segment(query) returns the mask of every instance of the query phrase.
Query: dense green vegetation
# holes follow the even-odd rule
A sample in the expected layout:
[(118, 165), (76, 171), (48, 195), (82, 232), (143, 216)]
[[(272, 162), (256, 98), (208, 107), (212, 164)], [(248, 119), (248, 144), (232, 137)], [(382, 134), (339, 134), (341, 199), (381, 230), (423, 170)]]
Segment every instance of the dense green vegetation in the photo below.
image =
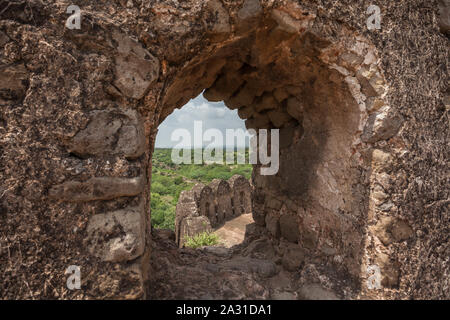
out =
[[(157, 228), (174, 229), (175, 209), (181, 191), (186, 190), (190, 190), (196, 183), (201, 182), (205, 184), (209, 183), (215, 178), (228, 179), (235, 174), (239, 174), (244, 176), (248, 179), (251, 175), (252, 167), (250, 164), (235, 164), (231, 165), (213, 164), (174, 164), (171, 159), (172, 149), (163, 149), (155, 148), (152, 160), (151, 211), (152, 209), (152, 225)], [(246, 150), (246, 159), (248, 159), (248, 150)], [(193, 150), (191, 150), (191, 155), (193, 159)], [(226, 156), (224, 151), (224, 157)]]
[(188, 247), (195, 249), (204, 246), (213, 246), (219, 243), (219, 236), (213, 233), (208, 232), (204, 232), (191, 237), (187, 237), (185, 242), (185, 246)]

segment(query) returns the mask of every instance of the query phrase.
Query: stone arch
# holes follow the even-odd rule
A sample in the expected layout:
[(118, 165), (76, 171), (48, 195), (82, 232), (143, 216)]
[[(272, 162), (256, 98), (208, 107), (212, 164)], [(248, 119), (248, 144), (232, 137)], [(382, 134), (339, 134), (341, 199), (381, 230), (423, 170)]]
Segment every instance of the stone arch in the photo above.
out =
[[(205, 203), (201, 198), (203, 185), (199, 185), (192, 190), (181, 192), (176, 208), (175, 217), (175, 241), (180, 248), (184, 246), (186, 237), (191, 237), (203, 232), (207, 231), (207, 232), (211, 231), (211, 224), (209, 218), (205, 213), (205, 209), (209, 208), (208, 202)], [(198, 192), (198, 197), (196, 196), (196, 192)], [(206, 198), (204, 193), (202, 197)]]
[(252, 212), (251, 195), (251, 187), (249, 181), (244, 177), (240, 175), (233, 175), (228, 181), (229, 184), (232, 190), (233, 204), (233, 217), (236, 217), (242, 214), (248, 213)]
[(232, 190), (228, 182), (222, 179), (214, 179), (209, 185), (212, 189), (215, 195), (215, 198), (217, 209), (216, 211), (218, 215), (218, 224), (221, 224), (227, 220), (232, 217), (233, 213), (232, 202), (231, 203), (232, 194)]
[[(366, 249), (365, 237), (368, 208), (373, 207), (371, 192), (362, 187), (371, 171), (370, 161), (374, 143), (393, 137), (402, 125), (402, 118), (392, 110), (385, 98), (389, 89), (380, 68), (377, 50), (368, 40), (343, 25), (333, 24), (332, 30), (313, 14), (300, 6), (288, 1), (282, 6), (265, 11), (257, 5), (258, 1), (248, 0), (237, 14), (235, 32), (221, 33), (222, 40), (213, 42), (211, 46), (184, 64), (168, 85), (162, 103), (161, 121), (176, 108), (180, 107), (204, 90), (204, 97), (211, 101), (223, 101), (231, 109), (238, 109), (239, 116), (246, 121), (246, 127), (253, 129), (280, 129), (280, 171), (274, 176), (261, 176), (258, 164), (253, 170), (254, 201), (252, 210), (255, 222), (268, 230), (274, 238), (282, 237), (303, 247), (310, 255), (327, 259), (329, 255), (344, 257), (337, 265), (351, 278), (358, 282), (367, 275), (362, 258)], [(242, 213), (240, 192), (234, 191), (233, 204), (235, 215)], [(245, 192), (244, 211), (250, 210), (249, 192)], [(214, 13), (223, 12), (219, 3), (212, 0)], [(392, 264), (388, 264), (382, 270), (392, 270)], [(250, 27), (242, 28), (251, 21)], [(219, 19), (218, 25), (226, 23)]]
[(191, 189), (194, 194), (200, 216), (204, 216), (208, 218), (212, 227), (214, 227), (217, 225), (218, 221), (215, 209), (215, 199), (213, 190), (210, 187), (200, 183), (198, 183)]

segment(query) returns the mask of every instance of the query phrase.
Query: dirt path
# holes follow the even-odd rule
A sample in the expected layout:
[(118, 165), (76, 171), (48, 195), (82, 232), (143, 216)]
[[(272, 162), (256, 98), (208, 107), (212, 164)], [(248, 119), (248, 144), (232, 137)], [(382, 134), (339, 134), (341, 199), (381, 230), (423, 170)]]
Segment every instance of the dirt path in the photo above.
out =
[(213, 232), (218, 235), (220, 239), (220, 245), (229, 248), (235, 245), (241, 244), (244, 240), (245, 236), (246, 226), (247, 225), (254, 222), (251, 212), (247, 214), (244, 214), (232, 220), (228, 221), (221, 227)]

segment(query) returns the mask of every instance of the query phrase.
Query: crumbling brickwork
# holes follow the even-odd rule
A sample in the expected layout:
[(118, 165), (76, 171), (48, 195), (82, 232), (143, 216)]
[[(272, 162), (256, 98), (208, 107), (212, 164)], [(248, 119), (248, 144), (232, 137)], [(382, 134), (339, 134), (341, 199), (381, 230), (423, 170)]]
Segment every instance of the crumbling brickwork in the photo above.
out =
[[(212, 101), (223, 100), (230, 109), (237, 109), (249, 128), (280, 128), (280, 171), (274, 176), (260, 176), (260, 165), (254, 166), (252, 212), (260, 234), (266, 234), (283, 255), (283, 266), (299, 268), (301, 281), (307, 281), (312, 274), (320, 284), (345, 298), (402, 299), (446, 299), (450, 297), (449, 235), (448, 122), (449, 103), (448, 72), (448, 2), (435, 0), (377, 1), (383, 18), (380, 29), (367, 29), (369, 1), (279, 0), (96, 1), (26, 0), (0, 3), (0, 176), (0, 297), (5, 298), (115, 298), (136, 299), (148, 297), (151, 254), (150, 201), (151, 159), (157, 127), (171, 112), (202, 92)], [(83, 277), (81, 290), (68, 290), (64, 271), (71, 265), (80, 266)], [(67, 6), (78, 3), (82, 11), (81, 30), (65, 28)]]
[(228, 184), (229, 184), (232, 191), (233, 216), (236, 217), (242, 214), (248, 213), (252, 212), (252, 206), (251, 199), (252, 189), (250, 185), (249, 181), (242, 176), (238, 175), (234, 175), (228, 180)]
[(222, 224), (223, 222), (232, 218), (233, 214), (232, 194), (232, 190), (228, 182), (221, 179), (214, 179), (209, 185), (213, 191), (215, 198), (215, 207), (218, 221), (218, 225)]
[[(176, 228), (175, 232), (177, 244), (182, 247), (184, 243), (184, 239), (202, 232), (209, 231), (222, 225), (228, 220), (232, 219), (242, 214), (251, 212), (251, 186), (247, 179), (240, 175), (235, 175), (227, 181), (220, 179), (214, 179), (210, 184), (206, 186), (200, 183), (196, 184), (190, 191), (183, 191), (180, 195), (176, 208)], [(201, 219), (195, 217), (205, 217)]]

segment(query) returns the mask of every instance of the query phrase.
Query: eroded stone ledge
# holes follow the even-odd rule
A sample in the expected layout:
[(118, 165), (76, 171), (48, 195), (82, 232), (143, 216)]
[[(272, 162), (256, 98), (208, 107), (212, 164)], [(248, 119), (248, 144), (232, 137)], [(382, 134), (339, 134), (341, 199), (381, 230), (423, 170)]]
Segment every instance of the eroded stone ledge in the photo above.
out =
[(137, 111), (133, 110), (103, 110), (91, 112), (91, 120), (86, 128), (78, 132), (68, 143), (68, 151), (82, 157), (106, 155), (122, 154), (126, 157), (132, 159), (141, 156), (145, 151), (145, 136), (143, 124)]
[(107, 177), (97, 177), (84, 182), (71, 181), (52, 187), (49, 192), (49, 197), (56, 200), (74, 202), (100, 200), (108, 200), (121, 197), (135, 196), (139, 194), (143, 191), (145, 184), (143, 177), (129, 178)]

